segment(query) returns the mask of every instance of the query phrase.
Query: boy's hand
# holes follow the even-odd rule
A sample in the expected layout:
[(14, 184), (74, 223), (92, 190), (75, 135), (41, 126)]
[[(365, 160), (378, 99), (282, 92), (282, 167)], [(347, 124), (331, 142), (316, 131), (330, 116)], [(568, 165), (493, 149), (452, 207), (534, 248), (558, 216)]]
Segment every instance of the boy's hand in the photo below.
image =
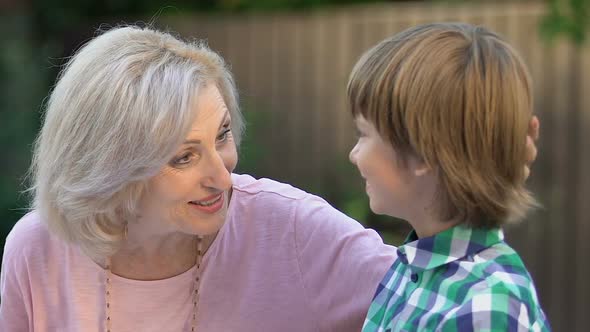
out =
[(537, 156), (537, 149), (535, 143), (539, 137), (539, 130), (540, 124), (539, 119), (535, 116), (533, 116), (529, 124), (528, 133), (526, 139), (526, 163), (524, 167), (525, 168), (524, 173), (526, 180), (530, 174), (530, 168), (532, 164), (535, 160)]

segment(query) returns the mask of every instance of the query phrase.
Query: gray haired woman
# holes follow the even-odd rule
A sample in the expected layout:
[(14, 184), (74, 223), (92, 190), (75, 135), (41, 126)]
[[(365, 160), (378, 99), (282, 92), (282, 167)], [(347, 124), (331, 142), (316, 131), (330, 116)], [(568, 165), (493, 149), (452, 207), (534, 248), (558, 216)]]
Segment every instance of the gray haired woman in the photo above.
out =
[(377, 233), (366, 229), (319, 198), (277, 181), (233, 174), (243, 125), (233, 79), (222, 59), (201, 43), (185, 43), (170, 35), (147, 28), (125, 27), (110, 30), (89, 42), (68, 62), (50, 96), (42, 128), (36, 142), (32, 169), (34, 202), (32, 211), (18, 222), (6, 240), (0, 284), (0, 331), (359, 331), (378, 283), (396, 257), (395, 248), (383, 244)]

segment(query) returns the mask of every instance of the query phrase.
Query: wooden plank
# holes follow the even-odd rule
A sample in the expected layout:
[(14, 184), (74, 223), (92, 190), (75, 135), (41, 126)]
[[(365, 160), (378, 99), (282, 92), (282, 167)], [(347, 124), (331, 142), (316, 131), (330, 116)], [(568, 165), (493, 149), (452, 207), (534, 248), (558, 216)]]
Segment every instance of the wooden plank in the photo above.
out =
[(241, 100), (247, 101), (249, 96), (253, 93), (250, 89), (250, 60), (249, 56), (251, 53), (249, 40), (247, 32), (244, 27), (245, 25), (245, 20), (236, 21), (229, 19), (225, 23), (225, 34), (223, 38), (226, 40), (225, 45), (225, 58), (231, 67), (232, 72), (234, 75), (240, 94)]
[[(285, 22), (284, 16), (273, 15), (271, 19), (270, 30), (271, 34), (270, 38), (271, 52), (270, 68), (271, 72), (270, 76), (271, 80), (270, 85), (270, 107), (268, 111), (273, 115), (270, 119), (270, 137), (278, 137), (291, 134), (288, 122), (288, 114), (283, 113), (290, 111), (284, 104), (285, 96), (289, 90), (291, 80), (285, 76), (285, 68), (287, 67), (283, 53), (289, 42), (288, 22)], [(267, 168), (271, 168), (275, 161), (274, 157), (270, 156), (266, 158), (268, 162)], [(282, 111), (283, 115), (280, 118), (275, 114)], [(283, 155), (277, 157), (282, 158), (286, 158), (283, 151)], [(294, 163), (292, 160), (288, 165)], [(289, 173), (293, 170), (289, 168)]]
[(576, 234), (576, 247), (575, 251), (578, 255), (574, 264), (577, 264), (578, 268), (576, 272), (575, 287), (575, 292), (571, 295), (575, 296), (574, 309), (575, 324), (572, 328), (576, 331), (585, 331), (590, 324), (590, 317), (587, 310), (590, 306), (590, 285), (587, 278), (590, 274), (590, 263), (586, 256), (590, 251), (590, 204), (587, 203), (590, 196), (590, 150), (588, 146), (590, 139), (590, 92), (590, 46), (587, 42), (580, 50), (581, 54), (581, 63), (580, 74), (581, 78), (579, 90), (580, 91), (579, 116), (580, 145), (577, 153), (580, 157), (580, 166), (578, 169), (578, 178), (580, 182), (578, 188), (577, 203), (577, 217), (574, 227)]
[[(530, 37), (530, 31), (537, 29), (539, 15), (531, 15), (519, 18), (519, 30), (516, 45), (531, 73), (534, 97), (533, 114), (540, 115), (540, 94), (544, 89), (544, 81), (543, 77), (544, 71), (542, 66), (543, 48), (539, 37)], [(544, 245), (542, 241), (544, 234), (546, 228), (542, 210), (537, 210), (531, 212), (524, 222), (524, 230), (526, 233), (526, 240), (522, 240), (525, 246), (529, 249), (523, 259), (534, 280), (537, 285), (543, 285), (538, 281), (543, 275), (547, 273), (544, 261)], [(527, 182), (527, 186), (532, 192), (535, 197), (540, 197), (542, 188), (542, 179), (537, 171), (540, 161), (536, 161), (531, 172), (531, 176)], [(545, 296), (545, 292), (539, 295), (542, 303), (546, 302)], [(539, 159), (542, 153), (540, 151)]]
[(552, 135), (546, 138), (550, 140), (551, 152), (551, 176), (553, 181), (547, 209), (549, 220), (550, 237), (549, 241), (551, 249), (548, 261), (551, 266), (550, 272), (551, 284), (548, 312), (556, 323), (553, 328), (559, 331), (565, 331), (567, 313), (564, 309), (568, 304), (563, 296), (566, 280), (564, 274), (568, 267), (565, 258), (568, 254), (565, 249), (568, 241), (565, 230), (569, 221), (564, 219), (567, 190), (566, 186), (567, 182), (566, 174), (568, 169), (567, 160), (568, 156), (567, 143), (567, 132), (568, 128), (567, 115), (565, 107), (569, 104), (568, 97), (569, 82), (567, 77), (568, 59), (567, 55), (569, 50), (567, 43), (559, 40), (551, 51), (553, 56), (552, 67), (546, 69), (553, 74), (551, 87), (554, 92), (554, 97), (551, 104), (552, 108), (551, 118), (544, 122)]
[(281, 160), (286, 152), (275, 147), (281, 143), (281, 139), (275, 137), (273, 130), (280, 118), (280, 109), (274, 108), (270, 91), (272, 84), (272, 70), (269, 65), (271, 61), (271, 53), (270, 34), (267, 27), (272, 23), (266, 18), (258, 15), (248, 14), (239, 17), (232, 29), (235, 47), (232, 48), (232, 54), (237, 71), (240, 75), (238, 83), (240, 88), (246, 117), (255, 121), (246, 129), (246, 135), (252, 139), (254, 145), (250, 145), (242, 149), (242, 159), (249, 162), (250, 171), (259, 176), (269, 176), (276, 177), (275, 164), (277, 160)]
[[(529, 245), (533, 240), (528, 233), (528, 223), (525, 222), (514, 225), (510, 225), (506, 227), (508, 237), (510, 245), (515, 248), (527, 266), (531, 255), (533, 254), (532, 249)], [(501, 21), (496, 21), (496, 26), (505, 26), (502, 36), (505, 40), (518, 50), (525, 47), (518, 47), (524, 43), (520, 38), (519, 33), (519, 22), (522, 18), (514, 7), (507, 5), (502, 11), (500, 15), (504, 19)]]
[[(567, 138), (567, 145), (562, 148), (568, 150), (567, 163), (567, 169), (565, 170), (566, 190), (564, 205), (564, 212), (561, 217), (564, 222), (562, 226), (565, 234), (564, 253), (562, 260), (566, 261), (566, 270), (562, 271), (564, 280), (565, 291), (561, 293), (563, 298), (563, 304), (571, 301), (565, 294), (576, 294), (575, 284), (576, 280), (576, 275), (580, 269), (580, 264), (574, 263), (577, 261), (581, 262), (586, 259), (586, 255), (576, 251), (576, 220), (578, 217), (578, 211), (576, 207), (578, 199), (578, 189), (581, 180), (579, 176), (580, 159), (579, 150), (581, 145), (580, 138), (579, 123), (581, 115), (580, 103), (581, 99), (580, 80), (581, 82), (580, 67), (581, 61), (580, 54), (570, 42), (568, 49), (567, 56), (568, 62), (567, 75), (569, 84), (562, 88), (567, 89), (569, 103), (565, 107), (567, 127), (567, 131), (565, 134)], [(575, 320), (573, 310), (567, 310), (564, 319), (563, 330), (572, 331)], [(572, 259), (567, 259), (568, 255)]]
[(327, 40), (325, 25), (325, 21), (326, 17), (320, 12), (315, 12), (312, 16), (311, 22), (309, 22), (309, 34), (310, 44), (312, 48), (312, 68), (309, 74), (312, 79), (311, 83), (312, 88), (310, 92), (312, 111), (310, 115), (310, 121), (307, 123), (310, 127), (311, 138), (314, 143), (308, 146), (311, 154), (311, 176), (315, 179), (314, 184), (314, 191), (322, 191), (325, 181), (323, 169), (325, 159), (325, 154), (333, 154), (333, 150), (329, 146), (329, 131), (326, 131), (326, 111), (323, 100), (328, 97), (324, 95), (324, 89), (327, 83), (325, 66), (326, 66), (328, 51), (325, 44)]
[[(337, 141), (337, 149), (343, 153), (349, 149), (352, 142), (352, 117), (348, 115), (349, 104), (347, 99), (346, 86), (348, 78), (356, 59), (353, 59), (351, 48), (353, 47), (354, 43), (351, 37), (352, 33), (351, 24), (349, 24), (351, 14), (343, 11), (338, 15), (336, 26), (339, 32), (337, 36), (338, 43), (337, 52), (332, 54), (338, 73), (337, 80), (339, 89), (336, 93), (335, 105), (339, 110), (339, 115), (335, 116)], [(344, 182), (346, 179), (342, 179)]]
[(326, 145), (323, 152), (325, 157), (322, 163), (324, 176), (330, 175), (334, 175), (334, 169), (332, 163), (335, 158), (341, 158), (347, 151), (346, 147), (341, 147), (339, 139), (339, 119), (347, 120), (347, 110), (343, 102), (348, 74), (345, 69), (341, 69), (341, 61), (337, 60), (344, 55), (340, 54), (343, 52), (341, 34), (339, 28), (340, 16), (336, 15), (328, 15), (324, 12), (323, 17), (322, 38), (322, 52), (318, 53), (321, 58), (321, 74), (320, 105), (323, 115), (322, 124), (326, 131), (322, 136), (326, 141)]
[(315, 141), (313, 140), (314, 128), (317, 124), (313, 122), (313, 114), (318, 111), (315, 104), (315, 88), (317, 84), (314, 79), (314, 73), (318, 70), (317, 64), (314, 60), (315, 53), (314, 44), (314, 37), (315, 33), (312, 17), (306, 15), (299, 18), (299, 28), (298, 53), (299, 57), (297, 61), (299, 65), (298, 72), (298, 102), (299, 107), (295, 111), (297, 115), (296, 122), (298, 135), (297, 138), (297, 149), (296, 151), (298, 158), (303, 158), (304, 162), (297, 165), (297, 177), (292, 179), (296, 180), (308, 190), (311, 188), (315, 181), (314, 177), (316, 162), (312, 161)]
[[(301, 142), (296, 141), (301, 135), (299, 128), (299, 123), (301, 123), (302, 110), (301, 99), (303, 89), (302, 84), (305, 75), (302, 71), (305, 66), (302, 59), (302, 36), (301, 19), (297, 16), (291, 16), (288, 21), (288, 28), (285, 32), (289, 35), (283, 34), (282, 37), (289, 45), (288, 49), (290, 54), (288, 55), (284, 64), (288, 69), (286, 77), (287, 85), (291, 90), (290, 94), (285, 95), (285, 100), (288, 101), (288, 105), (282, 105), (290, 112), (289, 123), (287, 124), (289, 136), (288, 143), (288, 149), (291, 154), (296, 156), (296, 158), (301, 157)], [(285, 166), (289, 171), (289, 176), (294, 179), (297, 175), (299, 162), (290, 162)]]

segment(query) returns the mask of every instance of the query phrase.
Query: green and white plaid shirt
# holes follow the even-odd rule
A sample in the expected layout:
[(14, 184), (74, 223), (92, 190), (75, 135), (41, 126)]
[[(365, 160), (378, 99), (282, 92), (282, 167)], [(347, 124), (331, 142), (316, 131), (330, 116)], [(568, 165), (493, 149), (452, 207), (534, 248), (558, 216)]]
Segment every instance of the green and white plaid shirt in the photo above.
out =
[(411, 232), (404, 245), (398, 248), (398, 257), (378, 287), (363, 327), (363, 332), (384, 331), (550, 331), (550, 326), (540, 306), (532, 279), (517, 253), (503, 241), (504, 235), (501, 229), (480, 229), (459, 225), (428, 238), (418, 239), (415, 232)]

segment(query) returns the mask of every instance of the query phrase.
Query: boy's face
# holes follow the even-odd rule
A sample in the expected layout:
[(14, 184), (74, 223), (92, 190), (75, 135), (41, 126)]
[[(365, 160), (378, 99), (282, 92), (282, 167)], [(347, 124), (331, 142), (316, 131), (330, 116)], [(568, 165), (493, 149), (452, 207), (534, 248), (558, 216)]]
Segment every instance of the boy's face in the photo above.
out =
[(370, 200), (370, 206), (373, 213), (384, 214), (408, 220), (412, 213), (408, 207), (414, 205), (414, 200), (418, 192), (417, 183), (413, 174), (415, 161), (407, 159), (407, 165), (403, 166), (400, 155), (396, 152), (390, 143), (384, 141), (373, 124), (360, 115), (354, 120), (359, 134), (357, 143), (349, 154), (350, 160), (358, 169), (366, 184), (366, 192)]

